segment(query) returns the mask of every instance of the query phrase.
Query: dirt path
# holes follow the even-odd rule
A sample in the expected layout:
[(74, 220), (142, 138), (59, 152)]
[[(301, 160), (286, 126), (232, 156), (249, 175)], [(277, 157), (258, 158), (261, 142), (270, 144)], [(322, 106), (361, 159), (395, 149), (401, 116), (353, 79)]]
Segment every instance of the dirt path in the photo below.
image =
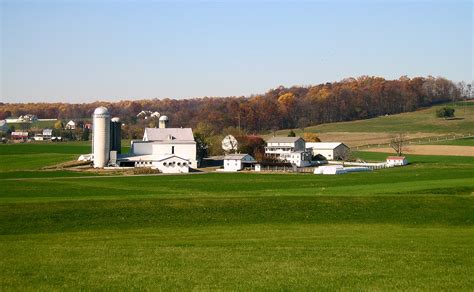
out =
[[(464, 146), (442, 145), (411, 145), (404, 148), (404, 153), (409, 154), (432, 155), (462, 156), (474, 156), (474, 146)], [(392, 153), (394, 149), (388, 148), (371, 148), (362, 151)]]

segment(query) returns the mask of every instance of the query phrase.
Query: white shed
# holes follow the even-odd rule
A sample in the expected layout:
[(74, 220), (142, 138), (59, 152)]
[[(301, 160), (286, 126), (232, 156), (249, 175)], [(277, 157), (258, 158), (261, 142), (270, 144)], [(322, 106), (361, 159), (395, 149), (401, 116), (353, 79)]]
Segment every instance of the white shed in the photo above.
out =
[(386, 160), (386, 164), (389, 166), (403, 166), (408, 164), (406, 157), (402, 156), (388, 156)]
[(247, 154), (232, 154), (230, 155), (226, 155), (224, 158), (224, 171), (238, 171), (243, 169), (244, 168), (244, 164), (252, 164), (256, 162), (254, 158), (251, 155)]

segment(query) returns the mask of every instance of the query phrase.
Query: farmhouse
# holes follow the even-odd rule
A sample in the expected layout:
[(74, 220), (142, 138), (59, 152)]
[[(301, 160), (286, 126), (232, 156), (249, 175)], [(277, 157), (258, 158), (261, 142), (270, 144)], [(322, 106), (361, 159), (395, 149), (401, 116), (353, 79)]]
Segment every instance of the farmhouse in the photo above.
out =
[(247, 154), (229, 154), (231, 155), (226, 155), (224, 158), (224, 171), (238, 171), (243, 169), (245, 165), (250, 165), (256, 162), (254, 158), (251, 155)]
[(311, 151), (313, 156), (322, 155), (328, 160), (344, 160), (347, 156), (350, 150), (350, 148), (343, 143), (337, 142), (306, 142), (306, 147)]
[(307, 166), (311, 164), (311, 154), (306, 149), (306, 144), (304, 140), (300, 137), (273, 137), (267, 141), (267, 145), (265, 148), (265, 156), (267, 157), (276, 159), (294, 164), (299, 167)]
[(406, 157), (402, 156), (388, 156), (386, 160), (386, 164), (389, 166), (403, 166), (408, 164)]

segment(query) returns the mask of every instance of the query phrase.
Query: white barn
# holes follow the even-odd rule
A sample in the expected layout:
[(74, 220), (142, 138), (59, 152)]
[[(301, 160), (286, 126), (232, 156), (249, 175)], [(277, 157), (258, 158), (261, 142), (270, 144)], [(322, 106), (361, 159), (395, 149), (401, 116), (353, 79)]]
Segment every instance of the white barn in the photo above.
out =
[(256, 162), (255, 160), (251, 155), (247, 154), (229, 154), (231, 155), (226, 155), (224, 158), (224, 171), (238, 171), (243, 169), (244, 168), (244, 164), (252, 164)]
[(189, 161), (190, 167), (197, 168), (196, 143), (194, 139), (193, 133), (191, 128), (146, 128), (144, 134), (142, 141), (132, 141), (131, 148), (131, 156), (148, 155), (160, 156), (175, 155)]
[(328, 160), (344, 160), (351, 149), (343, 143), (337, 142), (306, 142), (306, 147), (311, 150), (313, 156), (320, 155), (324, 156)]

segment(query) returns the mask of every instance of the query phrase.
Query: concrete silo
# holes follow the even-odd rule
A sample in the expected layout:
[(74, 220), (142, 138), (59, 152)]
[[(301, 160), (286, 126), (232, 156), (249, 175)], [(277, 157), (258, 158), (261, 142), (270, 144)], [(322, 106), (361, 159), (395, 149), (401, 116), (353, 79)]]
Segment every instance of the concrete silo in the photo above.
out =
[(110, 128), (110, 151), (117, 151), (117, 154), (121, 154), (121, 122), (119, 118), (115, 117), (111, 119)]
[(168, 122), (169, 120), (167, 116), (161, 116), (159, 119), (159, 128), (167, 128)]
[(107, 108), (103, 107), (99, 107), (94, 110), (93, 116), (93, 151), (94, 159), (93, 164), (94, 168), (102, 168), (108, 165), (109, 160), (110, 148), (110, 114)]

